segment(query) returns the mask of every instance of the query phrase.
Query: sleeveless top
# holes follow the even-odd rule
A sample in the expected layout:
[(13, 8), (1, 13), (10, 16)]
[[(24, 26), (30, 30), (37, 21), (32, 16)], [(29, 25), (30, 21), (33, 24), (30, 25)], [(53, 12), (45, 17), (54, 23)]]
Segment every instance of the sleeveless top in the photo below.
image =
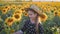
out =
[[(30, 22), (32, 21), (29, 20), (25, 21), (25, 23), (21, 30), (24, 32), (26, 32), (26, 34), (36, 34), (35, 24), (34, 24)], [(38, 30), (39, 34), (44, 34), (44, 30), (41, 24), (39, 22), (38, 26)]]

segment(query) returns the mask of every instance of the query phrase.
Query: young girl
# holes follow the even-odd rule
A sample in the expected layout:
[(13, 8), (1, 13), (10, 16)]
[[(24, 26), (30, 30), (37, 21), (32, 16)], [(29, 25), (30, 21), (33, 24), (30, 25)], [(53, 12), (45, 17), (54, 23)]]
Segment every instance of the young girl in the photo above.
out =
[(31, 7), (26, 9), (26, 11), (27, 11), (29, 16), (29, 20), (26, 21), (22, 29), (19, 31), (13, 34), (23, 34), (23, 32), (26, 32), (26, 34), (44, 34), (44, 30), (41, 24), (40, 25), (41, 21), (39, 17), (41, 17), (43, 13), (41, 11), (37, 6), (33, 5), (31, 5)]

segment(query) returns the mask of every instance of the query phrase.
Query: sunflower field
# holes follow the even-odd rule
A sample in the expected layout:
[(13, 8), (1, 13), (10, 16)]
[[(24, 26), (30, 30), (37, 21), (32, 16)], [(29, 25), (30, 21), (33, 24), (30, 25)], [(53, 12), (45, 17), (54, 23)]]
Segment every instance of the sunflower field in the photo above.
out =
[[(27, 12), (25, 12), (24, 8), (26, 8), (30, 7), (31, 4), (34, 4), (38, 6), (45, 14), (46, 15), (48, 16), (45, 16), (43, 15), (43, 18), (40, 18), (43, 19), (41, 20), (46, 19), (43, 21), (42, 22), (44, 29), (44, 33), (47, 34), (60, 34), (60, 2), (0, 2), (0, 34), (11, 34), (15, 32), (20, 30), (24, 24), (24, 23), (28, 18), (29, 20)], [(46, 17), (45, 19), (44, 17)]]

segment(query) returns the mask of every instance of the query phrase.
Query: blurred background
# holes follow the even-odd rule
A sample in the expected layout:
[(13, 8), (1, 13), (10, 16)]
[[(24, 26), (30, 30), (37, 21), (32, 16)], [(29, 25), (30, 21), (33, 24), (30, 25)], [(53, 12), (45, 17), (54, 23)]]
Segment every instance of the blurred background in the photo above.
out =
[[(43, 15), (43, 18), (41, 18), (42, 20), (45, 19), (42, 23), (44, 28), (44, 32), (45, 34), (60, 34), (60, 2), (53, 2), (53, 1), (50, 2), (50, 1), (47, 2), (47, 1), (44, 1), (44, 2), (34, 2), (32, 0), (10, 0), (8, 1), (8, 0), (0, 0), (0, 34), (11, 34), (17, 31), (19, 31), (22, 27), (24, 25), (24, 23), (27, 19), (29, 19), (28, 16), (27, 12), (25, 12), (24, 8), (27, 8), (30, 7), (31, 4), (34, 4), (37, 5), (47, 16), (45, 16)], [(47, 18), (44, 18), (44, 17), (47, 17)], [(28, 1), (28, 2), (27, 2)], [(47, 20), (46, 19), (47, 19)], [(45, 21), (46, 20), (46, 21)]]

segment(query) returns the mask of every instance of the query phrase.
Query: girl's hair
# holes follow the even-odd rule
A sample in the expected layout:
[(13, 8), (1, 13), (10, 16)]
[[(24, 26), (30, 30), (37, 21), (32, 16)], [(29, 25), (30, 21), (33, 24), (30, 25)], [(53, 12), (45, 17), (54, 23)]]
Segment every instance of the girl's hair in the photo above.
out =
[(36, 32), (36, 34), (40, 34), (38, 32), (38, 23), (39, 15), (35, 10), (31, 9), (27, 10), (29, 11), (33, 11), (35, 15), (36, 13), (37, 15), (35, 21), (36, 26), (35, 24), (36, 28), (35, 26)]
[(36, 34), (40, 34), (38, 32), (38, 14), (35, 21), (36, 27), (35, 26), (36, 31)]

